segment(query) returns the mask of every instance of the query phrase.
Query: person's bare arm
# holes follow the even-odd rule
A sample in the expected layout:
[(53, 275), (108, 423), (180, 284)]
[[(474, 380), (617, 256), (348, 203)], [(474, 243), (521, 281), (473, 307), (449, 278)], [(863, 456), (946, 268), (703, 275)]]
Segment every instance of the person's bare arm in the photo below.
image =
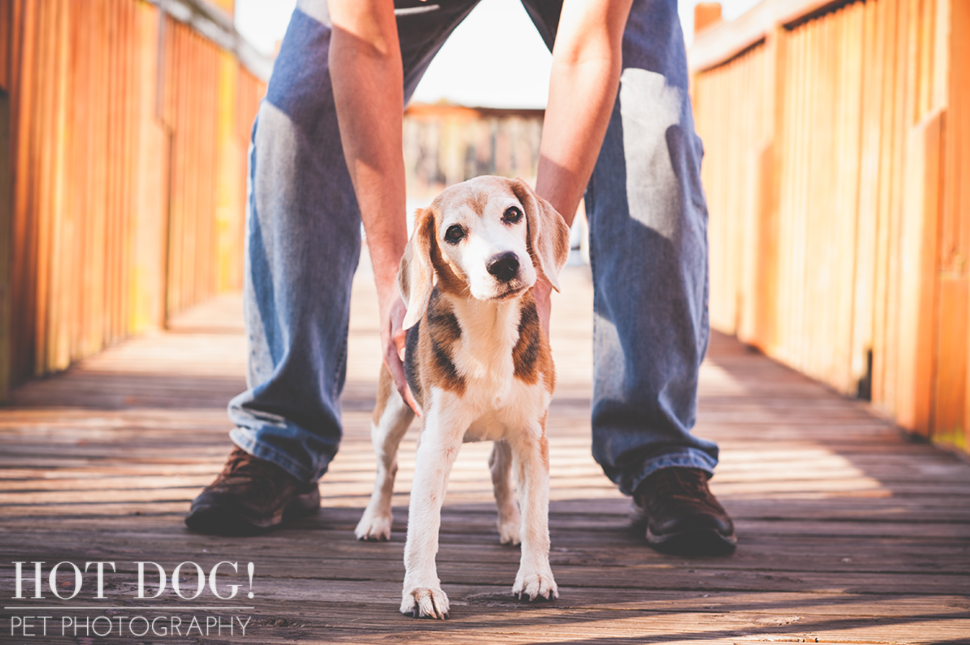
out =
[(400, 260), (407, 242), (405, 178), (402, 135), (403, 103), (403, 74), (393, 0), (329, 0), (332, 31), (329, 55), (330, 71), (342, 145), (362, 216), (378, 292), (381, 333), (385, 361), (399, 391), (412, 408), (419, 411), (408, 390), (400, 355), (404, 347), (405, 335), (402, 325), (405, 307), (397, 288), (397, 276)]
[[(549, 201), (571, 225), (594, 166), (605, 135), (617, 93), (622, 65), (622, 36), (633, 0), (565, 0), (554, 46), (548, 103), (544, 120), (536, 192)], [(552, 288), (543, 280), (535, 287), (540, 318), (547, 333), (549, 329), (550, 293)]]

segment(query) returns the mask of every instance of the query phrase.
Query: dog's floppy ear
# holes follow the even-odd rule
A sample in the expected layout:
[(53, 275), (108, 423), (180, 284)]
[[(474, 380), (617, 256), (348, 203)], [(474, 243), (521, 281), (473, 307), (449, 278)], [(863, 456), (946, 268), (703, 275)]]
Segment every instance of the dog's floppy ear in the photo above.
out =
[(512, 190), (525, 208), (528, 228), (528, 245), (532, 260), (537, 269), (548, 281), (555, 290), (559, 291), (558, 277), (568, 258), (569, 248), (569, 229), (562, 217), (550, 203), (541, 197), (522, 179), (517, 178), (512, 181)]
[(432, 208), (418, 210), (415, 217), (414, 231), (406, 247), (402, 258), (398, 275), (399, 285), (407, 309), (403, 324), (403, 329), (409, 329), (422, 318), (427, 308), (434, 282), (434, 273), (431, 258), (431, 245), (434, 234), (434, 218)]

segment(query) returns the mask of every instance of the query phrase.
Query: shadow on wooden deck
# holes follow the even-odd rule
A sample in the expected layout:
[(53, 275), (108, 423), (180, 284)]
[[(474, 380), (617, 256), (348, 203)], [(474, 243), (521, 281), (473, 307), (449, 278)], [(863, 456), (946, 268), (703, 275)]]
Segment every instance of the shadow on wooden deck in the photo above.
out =
[[(550, 415), (552, 478), (552, 562), (562, 596), (556, 603), (521, 603), (510, 596), (519, 551), (498, 545), (486, 460), (490, 445), (466, 444), (456, 465), (443, 513), (439, 574), (452, 602), (452, 619), (442, 624), (399, 616), (402, 552), (416, 428), (402, 446), (393, 540), (385, 544), (357, 543), (352, 532), (371, 489), (373, 461), (368, 433), (378, 362), (373, 291), (366, 270), (356, 280), (344, 414), (346, 433), (340, 453), (321, 484), (324, 507), (318, 515), (269, 536), (241, 540), (192, 535), (181, 524), (190, 500), (221, 466), (229, 449), (225, 403), (244, 387), (245, 347), (238, 297), (225, 297), (181, 316), (169, 331), (129, 341), (52, 378), (19, 389), (13, 406), (0, 410), (0, 590), (6, 607), (0, 617), (0, 642), (275, 643), (287, 642), (590, 643), (752, 642), (955, 643), (970, 639), (970, 465), (925, 445), (906, 443), (888, 421), (716, 333), (702, 372), (699, 434), (720, 442), (723, 460), (711, 485), (735, 518), (741, 546), (733, 557), (688, 559), (653, 553), (627, 528), (627, 504), (589, 455), (590, 285), (582, 269), (570, 269), (555, 308), (552, 339), (561, 382)], [(242, 584), (238, 597), (219, 601), (207, 587), (196, 600), (180, 600), (169, 587), (156, 599), (136, 599), (136, 561), (156, 561), (170, 573), (182, 561), (197, 562), (207, 570), (220, 561), (240, 562), (239, 576), (223, 566), (224, 584)], [(114, 561), (118, 571), (105, 574), (105, 599), (97, 599), (93, 567), (76, 598), (60, 601), (47, 586), (50, 567), (61, 561), (77, 563)], [(24, 616), (49, 616), (46, 636), (23, 636)], [(33, 561), (43, 561), (43, 599), (34, 599)], [(57, 588), (66, 599), (74, 588), (73, 575), (65, 564)], [(14, 598), (14, 564), (24, 561), (23, 599)], [(181, 620), (180, 635), (156, 633), (172, 626), (172, 616)], [(255, 563), (252, 601), (244, 564)], [(147, 635), (136, 616), (159, 620)], [(185, 584), (195, 593), (196, 576), (189, 565)], [(155, 574), (149, 568), (147, 596), (154, 593)], [(40, 617), (30, 630), (41, 635)]]

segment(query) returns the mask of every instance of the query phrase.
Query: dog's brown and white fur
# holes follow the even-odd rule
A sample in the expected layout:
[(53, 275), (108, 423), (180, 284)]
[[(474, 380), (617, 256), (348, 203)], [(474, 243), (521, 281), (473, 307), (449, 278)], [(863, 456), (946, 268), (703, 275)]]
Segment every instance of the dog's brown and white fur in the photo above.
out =
[[(483, 176), (446, 189), (428, 208), (417, 212), (415, 228), (401, 264), (399, 283), (408, 308), (403, 326), (409, 330), (405, 363), (409, 386), (423, 412), (409, 512), (402, 613), (444, 619), (450, 606), (436, 573), (440, 511), (452, 465), (463, 441), (495, 441), (489, 462), (498, 510), (498, 529), (502, 544), (521, 544), (521, 564), (511, 592), (520, 596), (554, 598), (559, 596), (549, 562), (548, 502), (549, 460), (545, 421), (556, 378), (548, 341), (539, 321), (532, 289), (540, 274), (555, 288), (568, 253), (568, 229), (556, 210), (522, 181)], [(377, 458), (377, 475), (371, 500), (355, 531), (358, 539), (389, 539), (392, 521), (391, 504), (398, 446), (414, 415), (394, 388), (388, 370), (383, 367), (371, 434)], [(521, 506), (521, 519), (512, 490), (513, 465)]]

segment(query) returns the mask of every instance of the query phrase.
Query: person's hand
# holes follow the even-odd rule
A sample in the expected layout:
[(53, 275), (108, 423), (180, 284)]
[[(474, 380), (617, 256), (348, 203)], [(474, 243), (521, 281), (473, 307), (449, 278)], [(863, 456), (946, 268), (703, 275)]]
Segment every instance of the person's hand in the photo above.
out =
[(550, 328), (551, 302), (551, 295), (552, 289), (551, 285), (543, 276), (539, 276), (535, 284), (533, 294), (536, 302), (537, 312), (539, 318), (540, 324), (546, 335), (547, 339), (549, 338)]
[(380, 315), (381, 340), (383, 351), (383, 359), (392, 377), (399, 394), (418, 416), (422, 414), (421, 409), (414, 399), (407, 384), (403, 363), (406, 341), (406, 332), (403, 328), (403, 321), (406, 311), (406, 307), (401, 297), (395, 290), (388, 297), (380, 299)]

